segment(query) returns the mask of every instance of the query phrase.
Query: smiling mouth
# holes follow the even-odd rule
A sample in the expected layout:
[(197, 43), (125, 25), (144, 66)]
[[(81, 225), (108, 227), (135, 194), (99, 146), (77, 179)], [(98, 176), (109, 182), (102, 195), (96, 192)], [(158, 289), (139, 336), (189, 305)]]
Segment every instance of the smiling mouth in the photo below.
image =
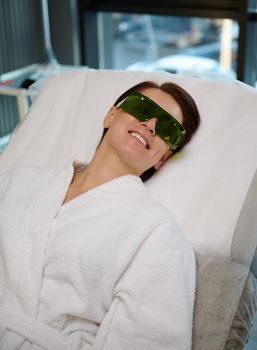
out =
[(141, 142), (146, 149), (149, 149), (149, 146), (146, 140), (138, 133), (134, 131), (129, 131), (129, 134), (133, 137), (137, 139), (137, 140)]

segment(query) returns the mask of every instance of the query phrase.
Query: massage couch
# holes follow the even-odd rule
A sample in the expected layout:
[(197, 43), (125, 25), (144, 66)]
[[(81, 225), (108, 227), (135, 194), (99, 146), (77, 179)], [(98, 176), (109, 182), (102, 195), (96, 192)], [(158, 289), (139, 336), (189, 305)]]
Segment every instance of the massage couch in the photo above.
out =
[(200, 127), (190, 144), (169, 160), (165, 166), (145, 184), (154, 197), (164, 204), (174, 215), (181, 229), (190, 241), (196, 254), (197, 270), (197, 279), (193, 326), (193, 350), (204, 350), (243, 349), (249, 335), (253, 318), (257, 309), (255, 279), (257, 260), (255, 253), (257, 241), (257, 116), (257, 90), (237, 81), (174, 75), (164, 72), (138, 72), (82, 69), (77, 71), (60, 74), (48, 79), (44, 84), (25, 119), (19, 124), (9, 145), (0, 158), (0, 174), (14, 167), (33, 166), (62, 168), (70, 158), (85, 162), (89, 162), (93, 155), (102, 133), (102, 124), (104, 116), (117, 97), (129, 87), (143, 81), (150, 80), (159, 83), (169, 81), (177, 83), (190, 92), (198, 105), (202, 120)]

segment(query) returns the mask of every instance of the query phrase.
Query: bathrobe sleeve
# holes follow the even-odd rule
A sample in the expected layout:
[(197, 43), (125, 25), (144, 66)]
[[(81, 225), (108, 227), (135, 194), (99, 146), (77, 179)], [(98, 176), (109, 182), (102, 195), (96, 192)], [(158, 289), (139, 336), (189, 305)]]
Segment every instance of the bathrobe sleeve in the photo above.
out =
[(190, 245), (178, 230), (174, 221), (162, 224), (151, 233), (138, 250), (123, 274), (115, 285), (113, 302), (107, 314), (99, 329), (93, 349), (116, 350), (190, 350), (192, 338), (192, 324), (195, 288), (195, 256)]

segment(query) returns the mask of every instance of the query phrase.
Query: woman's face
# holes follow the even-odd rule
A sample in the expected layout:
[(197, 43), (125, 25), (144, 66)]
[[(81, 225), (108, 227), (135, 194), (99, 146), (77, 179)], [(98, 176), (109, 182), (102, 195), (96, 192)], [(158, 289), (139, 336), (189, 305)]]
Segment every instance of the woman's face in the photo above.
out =
[[(165, 162), (171, 156), (172, 152), (169, 147), (155, 132), (155, 128), (157, 119), (153, 116), (148, 121), (142, 122), (126, 112), (116, 107), (112, 107), (105, 118), (104, 123), (104, 127), (109, 129), (104, 138), (103, 142), (107, 145), (115, 158), (132, 173), (136, 175), (140, 175), (145, 171), (153, 166), (158, 170)], [(145, 88), (140, 90), (141, 93), (151, 99), (172, 115), (181, 123), (183, 118), (181, 110), (178, 104), (173, 97), (157, 88)]]

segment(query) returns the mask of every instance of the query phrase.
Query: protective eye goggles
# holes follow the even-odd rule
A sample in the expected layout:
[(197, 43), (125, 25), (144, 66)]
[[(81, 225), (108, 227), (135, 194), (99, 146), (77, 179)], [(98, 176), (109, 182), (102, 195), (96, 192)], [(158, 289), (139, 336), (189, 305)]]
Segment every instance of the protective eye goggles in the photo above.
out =
[(135, 92), (126, 97), (126, 98), (118, 107), (122, 109), (131, 115), (136, 118), (141, 122), (143, 122), (155, 117), (157, 118), (157, 121), (155, 130), (156, 134), (168, 144), (172, 150), (175, 150), (182, 141), (186, 133), (186, 131), (182, 125), (171, 115), (163, 109), (156, 103), (146, 96), (138, 92)]

